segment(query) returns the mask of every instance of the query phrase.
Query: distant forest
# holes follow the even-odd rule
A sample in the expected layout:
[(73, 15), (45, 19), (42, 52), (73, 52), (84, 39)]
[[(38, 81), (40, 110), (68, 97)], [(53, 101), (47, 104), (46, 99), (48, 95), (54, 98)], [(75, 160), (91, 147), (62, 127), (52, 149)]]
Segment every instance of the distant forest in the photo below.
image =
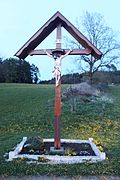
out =
[(31, 65), (30, 66), (29, 62), (25, 61), (26, 60), (21, 60), (13, 58), (9, 58), (4, 60), (0, 58), (0, 83), (33, 83), (37, 84), (38, 83), (40, 79), (38, 78), (40, 78), (39, 71), (38, 67), (33, 64)]

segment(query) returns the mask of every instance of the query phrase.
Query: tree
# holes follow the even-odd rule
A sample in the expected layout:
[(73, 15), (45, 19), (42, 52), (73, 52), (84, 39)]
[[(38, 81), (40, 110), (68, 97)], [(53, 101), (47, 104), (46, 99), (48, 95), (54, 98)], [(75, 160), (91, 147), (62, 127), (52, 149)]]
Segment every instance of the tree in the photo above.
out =
[[(91, 56), (86, 56), (84, 55), (77, 57), (76, 58), (79, 64), (80, 69), (83, 71), (88, 72), (90, 81), (92, 84), (93, 74), (102, 68), (112, 64), (116, 64), (119, 57), (119, 52), (120, 46), (117, 41), (116, 39), (116, 35), (112, 30), (111, 28), (107, 26), (102, 15), (98, 13), (93, 13), (85, 12), (85, 13), (80, 20), (81, 20), (81, 25), (77, 21), (78, 26), (78, 30), (79, 28), (82, 33), (83, 30), (83, 33), (90, 41), (92, 43), (101, 51), (103, 55), (102, 55), (101, 59), (98, 60)], [(81, 48), (80, 44), (77, 41), (73, 40), (72, 41), (67, 38), (67, 40), (69, 44), (73, 48)], [(82, 26), (82, 30), (81, 28)]]
[(17, 83), (32, 83), (31, 67), (29, 63), (24, 60), (14, 59), (16, 58), (9, 58), (4, 60), (2, 60), (4, 61), (0, 60), (0, 82)]
[(33, 64), (31, 66), (31, 75), (33, 83), (37, 84), (40, 79), (40, 73), (38, 67)]
[(12, 58), (7, 59), (3, 60), (2, 64), (4, 79), (6, 83), (15, 82), (16, 82), (17, 73), (16, 68), (15, 60)]
[(18, 60), (19, 62), (18, 70), (18, 74), (19, 82), (22, 83), (32, 83), (31, 68), (31, 66), (27, 61), (23, 60)]

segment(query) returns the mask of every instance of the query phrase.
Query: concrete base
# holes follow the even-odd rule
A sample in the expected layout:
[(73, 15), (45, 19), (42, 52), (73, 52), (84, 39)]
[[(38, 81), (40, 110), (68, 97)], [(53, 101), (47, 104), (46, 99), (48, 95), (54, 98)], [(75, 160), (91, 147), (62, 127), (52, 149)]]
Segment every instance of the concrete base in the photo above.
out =
[(57, 153), (63, 153), (64, 152), (64, 148), (62, 147), (59, 149), (54, 148), (56, 147), (50, 147), (50, 152)]

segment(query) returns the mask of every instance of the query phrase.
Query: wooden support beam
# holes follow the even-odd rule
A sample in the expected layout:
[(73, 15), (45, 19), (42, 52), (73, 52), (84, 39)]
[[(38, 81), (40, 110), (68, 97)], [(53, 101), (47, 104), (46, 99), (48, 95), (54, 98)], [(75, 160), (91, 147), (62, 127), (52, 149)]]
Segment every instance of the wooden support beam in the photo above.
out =
[[(91, 48), (87, 48), (85, 49), (73, 49), (72, 52), (71, 51), (69, 55), (90, 55), (92, 50)], [(40, 50), (33, 50), (28, 53), (28, 54), (32, 56), (33, 55), (46, 55), (46, 52), (42, 49)], [(47, 49), (47, 52), (51, 54), (52, 54), (52, 51), (56, 49)], [(65, 49), (65, 53), (67, 53), (69, 50), (70, 49)]]
[(62, 29), (61, 24), (60, 24), (58, 25), (56, 31), (57, 29), (56, 34), (56, 49), (59, 48), (57, 49), (61, 49), (61, 27)]

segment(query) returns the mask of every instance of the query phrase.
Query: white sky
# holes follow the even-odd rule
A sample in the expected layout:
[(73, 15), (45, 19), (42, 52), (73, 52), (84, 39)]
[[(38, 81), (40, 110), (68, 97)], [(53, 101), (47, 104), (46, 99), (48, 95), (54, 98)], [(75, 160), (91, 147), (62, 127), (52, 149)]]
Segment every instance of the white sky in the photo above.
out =
[[(0, 0), (0, 57), (6, 58), (13, 57), (17, 50), (19, 50), (22, 45), (48, 20), (57, 12), (55, 11), (60, 11), (72, 24), (76, 26), (76, 19), (80, 17), (83, 13), (83, 11), (93, 12), (97, 12), (103, 15), (108, 26), (109, 26), (115, 31), (120, 31), (120, 0)], [(28, 61), (35, 64), (40, 70), (41, 75), (41, 79), (50, 79), (54, 76), (52, 74), (54, 63), (54, 61), (46, 56), (30, 56), (25, 59)], [(76, 66), (72, 62), (71, 57), (66, 57), (62, 62), (62, 70), (63, 74), (70, 72), (74, 70), (75, 72)], [(41, 44), (42, 48), (53, 48), (55, 41), (51, 41), (55, 35), (54, 33), (47, 39), (45, 44)]]

